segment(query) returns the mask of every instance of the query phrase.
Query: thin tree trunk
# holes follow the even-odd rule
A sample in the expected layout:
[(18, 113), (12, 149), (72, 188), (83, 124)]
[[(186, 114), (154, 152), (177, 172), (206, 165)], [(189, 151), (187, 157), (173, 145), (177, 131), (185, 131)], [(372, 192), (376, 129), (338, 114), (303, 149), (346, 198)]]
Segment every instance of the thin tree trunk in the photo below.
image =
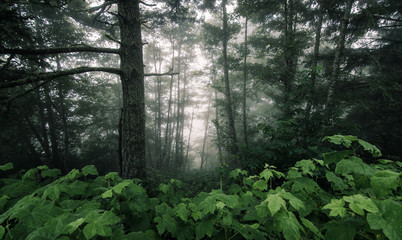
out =
[(145, 113), (144, 90), (144, 77), (143, 62), (141, 26), (140, 10), (139, 6), (140, 0), (118, 0), (118, 11), (121, 41), (120, 50), (120, 66), (122, 73), (121, 78), (123, 93), (123, 105), (122, 134), (122, 178), (135, 178), (146, 179), (146, 162), (145, 153), (146, 149), (145, 140)]
[(337, 45), (332, 66), (332, 71), (329, 85), (326, 106), (328, 120), (332, 120), (333, 115), (335, 88), (339, 78), (341, 59), (342, 54), (345, 47), (346, 35), (347, 26), (352, 7), (354, 0), (348, 0), (346, 4), (346, 8), (340, 23), (339, 29), (339, 35), (337, 41)]
[(310, 95), (307, 103), (306, 110), (306, 119), (308, 120), (310, 117), (311, 109), (315, 102), (315, 94), (317, 70), (318, 62), (319, 48), (321, 40), (321, 32), (323, 20), (323, 15), (324, 15), (321, 4), (319, 6), (319, 12), (318, 19), (315, 31), (315, 37), (314, 50), (313, 57), (311, 65), (311, 69), (310, 88)]
[(248, 22), (248, 18), (246, 15), (245, 24), (245, 32), (244, 39), (245, 37), (244, 44), (244, 52), (243, 71), (243, 120), (243, 131), (245, 147), (245, 153), (244, 160), (247, 160), (248, 141), (247, 124), (246, 100), (247, 96), (247, 61), (248, 49), (247, 34), (248, 26), (247, 28)]
[(203, 170), (203, 166), (205, 162), (205, 149), (207, 137), (208, 132), (209, 120), (210, 115), (211, 101), (211, 93), (208, 99), (209, 102), (208, 105), (206, 120), (205, 125), (204, 136), (202, 149), (201, 156), (200, 170)]
[[(60, 101), (60, 116), (62, 121), (62, 125), (64, 137), (64, 146), (63, 167), (63, 172), (67, 172), (69, 168), (69, 161), (70, 155), (69, 144), (70, 146), (69, 137), (68, 125), (67, 121), (68, 117), (68, 113), (66, 109), (65, 97), (61, 83), (58, 83), (58, 90)], [(57, 69), (61, 70), (60, 60), (58, 55), (56, 55)]]
[[(47, 127), (46, 128), (47, 123), (45, 115), (45, 112), (40, 92), (40, 89), (37, 90), (38, 105), (39, 117), (41, 128), (41, 136), (38, 134), (36, 134), (37, 138), (42, 140), (42, 144), (41, 145), (45, 154), (45, 159), (46, 157), (47, 164), (50, 168), (54, 168), (55, 166), (52, 157), (49, 141)], [(31, 129), (34, 129), (33, 124), (31, 124)], [(30, 119), (26, 119), (28, 124)]]
[(175, 147), (175, 168), (178, 169), (182, 167), (182, 162), (180, 150), (180, 129), (181, 131), (180, 123), (181, 123), (180, 119), (181, 115), (180, 110), (181, 110), (180, 87), (180, 80), (181, 60), (181, 52), (182, 48), (180, 44), (179, 43), (178, 50), (178, 55), (177, 72), (179, 72), (178, 76), (177, 77), (177, 101), (176, 126)]
[(230, 143), (229, 145), (231, 157), (235, 159), (234, 166), (238, 165), (237, 159), (237, 155), (239, 150), (237, 143), (236, 131), (235, 129), (233, 111), (232, 106), (229, 80), (228, 61), (227, 53), (228, 35), (228, 21), (226, 5), (227, 0), (222, 0), (223, 16), (223, 62), (224, 74), (225, 92), (226, 108), (228, 120), (229, 128), (229, 133)]
[(188, 163), (188, 158), (190, 146), (191, 135), (193, 126), (194, 115), (195, 113), (195, 108), (193, 108), (191, 120), (190, 125), (189, 134), (187, 143), (186, 154), (184, 168), (186, 168)]

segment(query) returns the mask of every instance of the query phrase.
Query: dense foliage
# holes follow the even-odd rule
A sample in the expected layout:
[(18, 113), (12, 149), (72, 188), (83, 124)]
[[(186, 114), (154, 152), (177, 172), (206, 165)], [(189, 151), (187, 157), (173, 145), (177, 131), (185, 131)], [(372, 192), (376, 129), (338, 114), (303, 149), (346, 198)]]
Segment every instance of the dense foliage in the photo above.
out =
[[(41, 166), (0, 180), (0, 237), (4, 239), (141, 239), (293, 239), (401, 239), (402, 233), (400, 218), (402, 214), (401, 191), (402, 184), (401, 177), (402, 163), (381, 159), (373, 160), (369, 163), (364, 161), (360, 156), (381, 157), (381, 152), (374, 145), (353, 136), (334, 135), (323, 139), (337, 145), (336, 150), (322, 154), (323, 159), (309, 159), (299, 161), (285, 173), (277, 171), (274, 166), (266, 165), (264, 170), (257, 175), (248, 176), (248, 171), (237, 169), (222, 177), (231, 183), (222, 188), (200, 193), (195, 196), (190, 196), (180, 180), (171, 179), (169, 183), (160, 183), (156, 197), (150, 197), (139, 179), (122, 180), (115, 171), (100, 177), (94, 165), (88, 165), (80, 170), (74, 169), (65, 176), (60, 176), (60, 170)], [(0, 166), (3, 172), (13, 168), (12, 163)]]

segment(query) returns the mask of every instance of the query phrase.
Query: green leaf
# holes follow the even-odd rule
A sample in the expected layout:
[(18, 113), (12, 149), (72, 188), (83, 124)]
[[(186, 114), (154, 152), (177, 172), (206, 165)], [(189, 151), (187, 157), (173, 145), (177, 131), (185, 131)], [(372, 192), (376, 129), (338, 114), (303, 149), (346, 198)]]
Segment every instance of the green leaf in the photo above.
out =
[(13, 169), (13, 167), (14, 167), (12, 162), (10, 162), (3, 165), (0, 165), (0, 170), (5, 171)]
[(269, 210), (267, 205), (265, 201), (263, 201), (263, 202), (255, 207), (257, 215), (260, 218), (264, 218), (269, 215)]
[(79, 178), (81, 174), (79, 170), (76, 169), (72, 169), (65, 177), (73, 181)]
[(393, 192), (392, 191), (392, 190), (396, 190), (398, 186), (400, 179), (399, 174), (395, 172), (388, 170), (379, 170), (381, 171), (376, 171), (370, 180), (371, 186), (375, 194), (379, 197), (383, 197)]
[(402, 214), (402, 204), (398, 202), (389, 199), (381, 201), (377, 201), (375, 202), (379, 209), (379, 212), (375, 213), (367, 213), (367, 221), (372, 229), (377, 230), (382, 230), (385, 236), (391, 240), (401, 240), (402, 232), (401, 218)]
[(355, 156), (340, 161), (336, 166), (335, 173), (341, 175), (353, 173), (351, 174), (359, 174), (369, 176), (371, 176), (375, 171), (372, 167), (367, 164), (366, 164), (359, 158)]
[(376, 213), (379, 211), (377, 207), (373, 202), (372, 200), (362, 195), (358, 194), (357, 195), (349, 196), (344, 196), (343, 199), (347, 202), (349, 202), (349, 208), (359, 215), (364, 216), (364, 210), (368, 211), (366, 212)]
[(315, 235), (321, 239), (324, 239), (324, 237), (320, 231), (312, 222), (307, 219), (303, 218), (301, 218), (301, 220), (302, 224), (306, 227)]
[(98, 176), (99, 174), (96, 167), (93, 165), (88, 165), (84, 167), (83, 167), (81, 171), (82, 172), (84, 176), (91, 175)]
[(110, 227), (103, 225), (105, 224), (101, 224), (98, 222), (94, 222), (86, 225), (83, 230), (84, 235), (87, 240), (92, 238), (96, 235), (102, 236), (105, 237), (111, 237), (112, 235), (112, 231)]
[(337, 163), (342, 160), (354, 153), (353, 152), (352, 150), (346, 150), (342, 151), (337, 151), (333, 152), (323, 153), (324, 162), (328, 165), (332, 163)]
[(283, 199), (282, 197), (281, 197), (277, 194), (270, 194), (266, 197), (268, 198), (264, 201), (268, 202), (268, 208), (270, 211), (272, 216), (280, 210), (282, 206), (285, 210), (286, 208), (286, 203)]
[(333, 183), (333, 185), (334, 189), (343, 191), (344, 190), (346, 189), (346, 185), (340, 177), (336, 176), (333, 172), (327, 171), (326, 173), (326, 177), (328, 181), (329, 182)]
[(303, 228), (298, 221), (296, 217), (292, 212), (280, 211), (276, 217), (275, 218), (275, 223), (278, 224), (285, 239), (288, 240), (297, 240), (301, 239), (300, 234), (300, 230), (304, 229)]
[(113, 192), (112, 189), (110, 189), (106, 191), (100, 196), (103, 198), (108, 198), (113, 196)]
[(229, 178), (231, 178), (235, 179), (239, 177), (241, 175), (245, 176), (249, 173), (245, 170), (237, 169), (232, 170), (229, 174)]
[(22, 180), (35, 180), (39, 170), (36, 168), (34, 168), (29, 170), (22, 176)]
[(106, 174), (104, 178), (107, 180), (111, 180), (114, 181), (118, 179), (119, 178), (119, 174), (116, 172), (111, 172), (107, 174)]
[(214, 229), (214, 226), (216, 219), (211, 217), (207, 219), (203, 219), (196, 227), (196, 240), (201, 239), (206, 235), (209, 237), (211, 237)]
[(42, 178), (49, 177), (56, 177), (60, 175), (61, 175), (61, 171), (58, 169), (44, 169), (46, 170), (42, 170), (41, 173)]
[(158, 188), (159, 190), (165, 194), (167, 194), (168, 190), (169, 190), (169, 186), (166, 184), (161, 183)]
[(330, 222), (330, 223), (326, 225), (327, 230), (325, 234), (325, 240), (353, 240), (356, 232), (354, 228), (354, 224), (349, 222), (341, 222), (335, 221), (337, 222)]
[(220, 210), (224, 209), (225, 205), (226, 207), (225, 203), (219, 201), (219, 202), (216, 203), (216, 208)]
[(373, 157), (378, 157), (382, 156), (381, 152), (380, 151), (376, 146), (369, 143), (363, 140), (359, 139), (357, 139), (358, 143), (362, 146), (363, 146), (364, 150), (365, 150), (371, 153)]
[(66, 234), (72, 234), (83, 222), (84, 224), (85, 219), (84, 218), (81, 218), (77, 219), (77, 220), (66, 225), (64, 230), (63, 233)]
[(128, 186), (134, 182), (131, 180), (124, 180), (124, 181), (118, 184), (112, 188), (114, 192), (119, 193), (117, 194), (121, 194), (121, 193), (123, 190), (124, 189)]
[(0, 239), (2, 239), (5, 233), (5, 228), (4, 227), (0, 225)]
[(258, 180), (260, 181), (256, 181), (253, 185), (253, 189), (258, 190), (267, 190), (268, 186), (266, 181), (264, 180)]
[(351, 146), (352, 142), (357, 140), (357, 137), (349, 135), (336, 135), (332, 136), (328, 136), (324, 137), (323, 141), (326, 140), (337, 145), (339, 145), (341, 144), (348, 148)]
[(323, 208), (324, 209), (330, 209), (330, 213), (329, 216), (335, 216), (333, 217), (340, 215), (338, 216), (342, 217), (342, 218), (346, 216), (346, 208), (344, 208), (345, 202), (343, 199), (332, 199), (330, 203), (325, 205)]
[(180, 203), (174, 207), (174, 211), (178, 217), (185, 222), (187, 222), (189, 217), (191, 213), (187, 208), (186, 204), (184, 203)]
[(165, 231), (166, 230), (171, 233), (174, 234), (176, 234), (176, 227), (177, 223), (175, 219), (173, 219), (170, 215), (164, 214), (164, 215), (156, 217), (154, 220), (157, 224), (156, 226), (159, 234), (162, 235)]
[(309, 174), (307, 175), (313, 176), (313, 171), (315, 170), (315, 166), (312, 160), (302, 160), (297, 162), (296, 161), (295, 167), (301, 168), (301, 169), (304, 174)]
[(265, 179), (265, 181), (267, 181), (274, 176), (273, 175), (273, 174), (271, 170), (269, 169), (265, 169), (260, 173), (260, 177)]

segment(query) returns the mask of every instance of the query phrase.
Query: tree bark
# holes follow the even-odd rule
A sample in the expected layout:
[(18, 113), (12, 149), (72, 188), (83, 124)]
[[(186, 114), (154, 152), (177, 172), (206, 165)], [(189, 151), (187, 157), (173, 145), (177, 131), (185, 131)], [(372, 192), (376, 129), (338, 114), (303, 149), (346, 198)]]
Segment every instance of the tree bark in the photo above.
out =
[[(232, 156), (230, 157), (237, 159), (236, 155), (238, 154), (239, 150), (237, 143), (236, 131), (235, 129), (233, 111), (232, 107), (231, 94), (229, 79), (228, 62), (227, 55), (228, 33), (228, 21), (226, 5), (227, 0), (222, 0), (223, 18), (223, 64), (224, 72), (225, 94), (226, 110), (227, 114), (229, 131), (229, 140), (230, 142), (229, 147), (229, 151)], [(236, 165), (239, 163), (235, 162), (234, 164)]]
[(324, 15), (322, 7), (320, 3), (319, 4), (319, 12), (317, 24), (316, 23), (315, 36), (314, 49), (313, 56), (311, 66), (310, 90), (310, 94), (309, 98), (307, 102), (306, 110), (305, 112), (307, 121), (310, 117), (311, 110), (315, 102), (315, 94), (317, 70), (318, 62), (319, 49), (321, 40), (321, 32), (323, 20), (323, 15)]
[(210, 115), (211, 101), (211, 93), (208, 99), (208, 105), (206, 118), (204, 134), (202, 149), (201, 155), (200, 170), (203, 170), (203, 168), (205, 161), (205, 151), (207, 136), (208, 132), (209, 120)]
[(140, 11), (139, 5), (140, 1), (136, 0), (118, 0), (118, 10), (120, 31), (121, 43), (120, 48), (121, 74), (121, 78), (123, 93), (123, 104), (122, 133), (122, 177), (127, 179), (134, 178), (146, 179), (145, 138), (145, 114), (144, 91), (144, 80), (143, 59)]
[(247, 35), (248, 25), (247, 27), (248, 22), (248, 18), (246, 15), (245, 24), (245, 30), (244, 39), (245, 37), (244, 44), (244, 50), (243, 69), (243, 118), (243, 129), (245, 148), (246, 148), (245, 155), (245, 160), (247, 155), (248, 143), (247, 124), (247, 116), (246, 107), (247, 87), (247, 62), (248, 48)]
[(337, 41), (337, 45), (332, 66), (332, 71), (328, 90), (326, 106), (327, 116), (330, 121), (333, 114), (334, 102), (335, 88), (339, 78), (341, 59), (342, 54), (345, 47), (346, 35), (347, 26), (352, 7), (354, 0), (348, 0), (346, 4), (345, 10), (339, 26), (339, 35)]

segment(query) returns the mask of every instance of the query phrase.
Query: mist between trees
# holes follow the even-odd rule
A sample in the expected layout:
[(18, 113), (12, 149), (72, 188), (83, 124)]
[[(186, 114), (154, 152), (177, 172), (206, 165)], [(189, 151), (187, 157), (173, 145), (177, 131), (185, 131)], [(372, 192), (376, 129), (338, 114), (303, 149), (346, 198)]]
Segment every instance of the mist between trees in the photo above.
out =
[(63, 173), (90, 164), (95, 164), (100, 172), (118, 171), (123, 178), (147, 179), (147, 174), (198, 171), (213, 171), (217, 168), (240, 168), (259, 173), (267, 163), (284, 170), (298, 160), (317, 157), (327, 146), (320, 141), (325, 136), (337, 134), (351, 134), (375, 144), (389, 160), (400, 160), (402, 140), (401, 7), (399, 1), (338, 1), (316, 0), (257, 1), (115, 0), (98, 1), (66, 0), (7, 0), (0, 3), (0, 89), (1, 113), (0, 158), (1, 164), (13, 161), (16, 171), (42, 165), (61, 169)]

